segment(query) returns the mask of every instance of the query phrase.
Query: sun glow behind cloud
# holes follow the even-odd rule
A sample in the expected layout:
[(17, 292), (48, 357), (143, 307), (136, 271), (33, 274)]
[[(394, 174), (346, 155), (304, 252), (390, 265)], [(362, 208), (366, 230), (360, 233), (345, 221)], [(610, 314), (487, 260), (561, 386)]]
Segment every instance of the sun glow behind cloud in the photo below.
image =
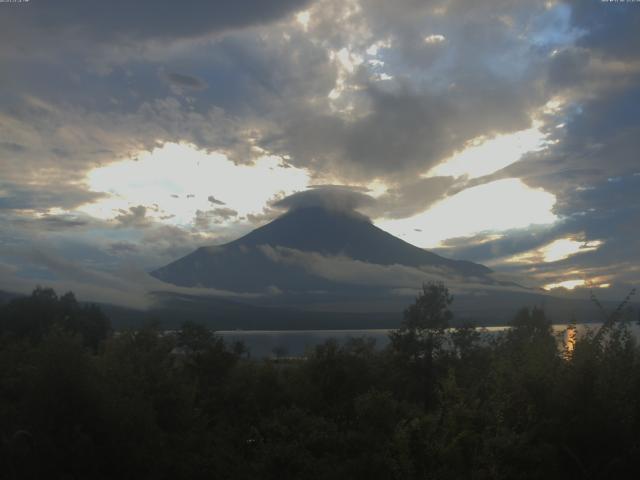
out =
[(303, 27), (304, 31), (307, 31), (310, 19), (311, 16), (310, 11), (306, 10), (305, 11), (299, 12), (295, 17), (297, 22)]
[(533, 224), (549, 224), (555, 222), (558, 218), (551, 212), (556, 200), (554, 195), (543, 190), (530, 188), (518, 179), (503, 179), (467, 189), (439, 202), (427, 211), (409, 218), (379, 221), (375, 223), (381, 228), (415, 245), (422, 247), (438, 247), (442, 241), (450, 238), (463, 237), (489, 231), (493, 232), (526, 227)]
[(531, 128), (514, 133), (499, 135), (493, 138), (479, 137), (469, 142), (464, 149), (456, 153), (451, 157), (429, 171), (425, 176), (466, 176), (470, 178), (476, 178), (493, 173), (517, 161), (526, 153), (543, 149), (547, 143), (546, 136), (541, 130), (542, 125), (537, 121)]
[(577, 287), (581, 287), (586, 286), (586, 281), (582, 279), (570, 279), (572, 280), (567, 280), (555, 283), (546, 284), (543, 288), (546, 290), (550, 290), (559, 288), (563, 288), (568, 290), (572, 290)]
[(566, 259), (576, 254), (589, 252), (597, 250), (603, 243), (601, 240), (585, 241), (581, 241), (571, 237), (556, 240), (539, 248), (510, 257), (504, 261), (498, 260), (494, 263), (513, 263), (518, 264), (541, 263), (550, 263)]
[[(110, 196), (97, 202), (85, 205), (80, 210), (99, 219), (112, 219), (120, 209), (125, 210), (132, 206), (141, 205), (147, 206), (152, 217), (176, 225), (187, 225), (191, 223), (197, 210), (207, 211), (220, 206), (237, 211), (238, 216), (260, 212), (270, 199), (277, 195), (286, 195), (305, 188), (309, 183), (309, 174), (304, 170), (284, 165), (278, 157), (262, 157), (252, 165), (236, 165), (221, 154), (204, 152), (188, 144), (168, 143), (152, 151), (141, 153), (137, 159), (124, 160), (90, 171), (87, 182), (93, 191), (107, 192)], [(208, 197), (214, 197), (220, 203), (212, 204)]]

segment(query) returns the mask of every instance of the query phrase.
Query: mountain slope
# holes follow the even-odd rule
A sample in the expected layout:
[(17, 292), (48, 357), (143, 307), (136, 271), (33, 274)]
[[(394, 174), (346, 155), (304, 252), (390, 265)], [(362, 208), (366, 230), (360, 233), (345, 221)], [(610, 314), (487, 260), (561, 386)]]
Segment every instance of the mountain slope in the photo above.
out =
[[(236, 240), (222, 246), (204, 247), (152, 273), (158, 279), (176, 285), (190, 287), (200, 286), (227, 290), (247, 292), (259, 292), (272, 287), (289, 291), (332, 291), (342, 287), (335, 282), (311, 272), (304, 265), (277, 261), (265, 252), (265, 246), (286, 248), (301, 252), (316, 253), (327, 256), (338, 256), (382, 266), (399, 265), (442, 269), (461, 277), (482, 277), (491, 272), (487, 267), (467, 261), (450, 260), (407, 243), (374, 226), (368, 219), (357, 214), (332, 211), (321, 207), (310, 207), (294, 210)], [(351, 283), (348, 288), (357, 290), (358, 286)]]
[(321, 207), (310, 207), (296, 210), (282, 216), (270, 223), (227, 245), (257, 246), (262, 245), (276, 245), (304, 251), (318, 252), (327, 255), (342, 255), (356, 260), (383, 265), (397, 264), (411, 266), (441, 266), (450, 268), (461, 274), (472, 275), (481, 275), (491, 272), (487, 267), (467, 261), (450, 260), (412, 245), (390, 234), (375, 226), (366, 218), (353, 213), (334, 212)]

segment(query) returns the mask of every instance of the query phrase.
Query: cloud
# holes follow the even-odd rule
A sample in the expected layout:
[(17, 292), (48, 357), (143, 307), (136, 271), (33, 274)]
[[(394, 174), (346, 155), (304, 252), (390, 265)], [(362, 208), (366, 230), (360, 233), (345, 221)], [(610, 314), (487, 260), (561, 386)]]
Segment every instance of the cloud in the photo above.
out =
[(58, 215), (44, 214), (36, 217), (29, 217), (21, 216), (14, 218), (13, 223), (16, 225), (26, 228), (41, 229), (51, 231), (57, 231), (89, 226), (93, 220), (85, 216), (67, 215)]
[(426, 178), (418, 178), (412, 181), (408, 181), (390, 189), (376, 199), (376, 208), (369, 214), (374, 217), (395, 218), (404, 218), (409, 217), (424, 211), (441, 199), (445, 198), (450, 189), (454, 184), (455, 180), (451, 177), (430, 177)]
[[(148, 54), (126, 61), (125, 66), (106, 77), (79, 70), (73, 72), (78, 79), (90, 77), (79, 86), (49, 89), (44, 85), (33, 85), (30, 77), (15, 70), (16, 95), (29, 93), (29, 104), (16, 100), (20, 114), (12, 117), (11, 138), (25, 138), (20, 143), (34, 146), (33, 158), (25, 163), (24, 173), (12, 166), (13, 173), (23, 183), (35, 168), (63, 169), (80, 177), (98, 163), (107, 163), (157, 146), (158, 142), (186, 141), (208, 150), (224, 153), (235, 162), (251, 164), (259, 151), (286, 156), (290, 165), (306, 168), (321, 181), (363, 182), (378, 178), (398, 187), (399, 191), (466, 141), (484, 133), (515, 129), (529, 124), (528, 110), (537, 99), (537, 92), (520, 79), (509, 79), (476, 62), (465, 70), (466, 53), (450, 68), (433, 70), (442, 78), (450, 78), (451, 86), (429, 81), (426, 70), (412, 78), (415, 59), (403, 46), (412, 38), (406, 31), (414, 31), (422, 21), (426, 29), (432, 22), (432, 6), (401, 5), (391, 11), (376, 2), (363, 2), (363, 11), (347, 17), (345, 4), (328, 0), (312, 7), (308, 32), (302, 33), (296, 22), (237, 31), (215, 41), (185, 47), (176, 53), (166, 47), (160, 56)], [(392, 36), (401, 48), (386, 49), (382, 55), (397, 79), (388, 87), (379, 86), (362, 63), (344, 79), (346, 89), (338, 100), (328, 98), (342, 71), (333, 52), (345, 48), (362, 57), (376, 38)], [(208, 90), (200, 92), (197, 104), (167, 96), (147, 70), (158, 62), (167, 63), (165, 78), (178, 85), (197, 87), (208, 84)], [(97, 30), (109, 28), (109, 35), (135, 35), (137, 22), (155, 35), (171, 35), (154, 29), (154, 22), (167, 13), (155, 8), (151, 17), (143, 22), (134, 15), (123, 25), (109, 25), (111, 21), (125, 21), (118, 15), (107, 16)], [(446, 32), (456, 19), (445, 16), (439, 19), (448, 47), (459, 56), (471, 47), (459, 39), (459, 32)], [(82, 17), (89, 11), (84, 3), (80, 11), (64, 16), (64, 6), (55, 12), (48, 7), (31, 15), (56, 16), (51, 28), (63, 28), (55, 22), (74, 22), (74, 16)], [(501, 42), (493, 47), (497, 51), (508, 48), (509, 32), (501, 30)], [(494, 27), (493, 23), (475, 28), (489, 31)], [(62, 159), (50, 152), (67, 150)], [(65, 62), (59, 62), (60, 73), (65, 76)], [(363, 36), (345, 36), (350, 30)], [(217, 16), (225, 18), (224, 6)], [(63, 136), (57, 125), (65, 125)], [(147, 7), (142, 3), (134, 13)], [(396, 211), (413, 207), (397, 206)], [(426, 33), (419, 34), (421, 44)]]
[[(230, 238), (279, 214), (277, 199), (307, 184), (284, 185), (284, 177), (260, 170), (260, 184), (274, 184), (258, 205), (241, 209), (237, 198), (214, 185), (198, 190), (189, 212), (173, 217), (165, 232), (160, 224), (171, 216), (151, 211), (151, 202), (170, 200), (175, 193), (134, 197), (135, 185), (119, 198), (115, 181), (96, 189), (85, 180), (89, 173), (172, 143), (188, 144), (212, 155), (201, 159), (203, 167), (223, 154), (236, 166), (256, 167), (263, 156), (273, 154), (280, 165), (293, 167), (312, 183), (355, 185), (350, 193), (324, 189), (325, 201), (305, 192), (282, 203), (281, 209), (327, 202), (377, 218), (402, 219), (415, 216), (465, 190), (503, 180), (520, 181), (554, 195), (557, 226), (519, 231), (481, 233), (455, 249), (456, 254), (485, 258), (528, 249), (580, 232), (606, 241), (603, 247), (579, 260), (593, 269), (619, 264), (638, 247), (631, 218), (637, 213), (635, 186), (624, 181), (637, 172), (640, 88), (640, 63), (637, 7), (597, 2), (524, 2), (508, 0), (430, 2), (361, 0), (355, 4), (338, 0), (294, 1), (189, 2), (169, 7), (147, 0), (132, 3), (67, 0), (4, 8), (0, 28), (13, 41), (0, 45), (5, 93), (0, 101), (0, 207), (16, 222), (0, 236), (13, 240), (72, 230), (103, 248), (120, 241), (140, 245), (145, 260), (181, 253), (197, 244)], [(532, 127), (534, 120), (549, 141), (547, 147), (489, 175), (469, 181), (447, 177), (423, 178), (424, 174), (478, 138), (493, 138)], [(210, 212), (213, 205), (240, 211), (241, 218), (223, 232), (214, 218), (234, 218), (227, 212), (203, 213), (212, 231), (192, 232), (195, 209)], [(121, 217), (108, 227), (78, 216), (77, 209), (120, 198), (122, 202), (99, 218)], [(477, 210), (468, 207), (457, 219), (457, 224), (474, 223)], [(184, 170), (188, 162), (180, 154), (171, 159), (175, 173)], [(305, 7), (304, 25), (291, 14)], [(622, 268), (620, 275), (628, 280), (638, 273)], [(418, 225), (417, 231), (429, 232), (429, 225)]]
[(389, 265), (380, 265), (353, 259), (343, 256), (333, 256), (312, 252), (305, 252), (284, 247), (264, 245), (258, 247), (267, 258), (274, 262), (304, 268), (308, 273), (330, 281), (344, 284), (371, 287), (382, 287), (390, 289), (404, 289), (414, 295), (417, 288), (425, 282), (434, 281), (444, 282), (454, 291), (471, 289), (475, 291), (490, 290), (510, 290), (523, 291), (523, 289), (513, 284), (509, 285), (476, 281), (471, 278), (463, 278), (444, 268), (434, 267), (411, 267), (397, 264)]
[(372, 196), (372, 192), (365, 187), (342, 185), (312, 185), (306, 190), (298, 192), (279, 200), (272, 202), (271, 206), (277, 209), (293, 210), (311, 207), (322, 207), (326, 209), (347, 212), (358, 212), (372, 218), (405, 218), (423, 211), (436, 202), (445, 197), (447, 192), (454, 183), (453, 177), (432, 177), (428, 178), (419, 178), (411, 182), (387, 189), (377, 197)]
[(304, 208), (315, 207), (322, 207), (331, 210), (350, 212), (370, 206), (374, 203), (374, 199), (363, 192), (367, 190), (360, 187), (355, 187), (335, 185), (319, 185), (312, 186), (307, 190), (295, 193), (291, 195), (273, 203), (274, 207), (291, 211)]
[(128, 242), (120, 241), (122, 242), (115, 242), (110, 244), (108, 248), (109, 252), (115, 255), (130, 255), (139, 253), (139, 249), (138, 245)]
[[(612, 284), (612, 288), (600, 292), (604, 297), (617, 300), (629, 285), (637, 285), (638, 279), (637, 265), (640, 260), (640, 250), (635, 239), (635, 233), (640, 226), (637, 220), (640, 216), (640, 205), (636, 203), (622, 206), (616, 202), (613, 186), (608, 192), (595, 188), (581, 193), (613, 197), (609, 208), (589, 210), (572, 215), (553, 225), (502, 232), (499, 236), (488, 233), (471, 239), (467, 238), (446, 242), (446, 248), (436, 249), (437, 253), (450, 257), (467, 259), (488, 264), (499, 271), (519, 275), (521, 283), (537, 286), (571, 280)], [(578, 239), (585, 242), (587, 246), (579, 255), (571, 255), (554, 262), (545, 261), (544, 255), (538, 255), (545, 247), (568, 238)], [(528, 257), (530, 263), (519, 265), (511, 263), (507, 260), (514, 257)], [(589, 248), (588, 245), (598, 245), (597, 249)], [(624, 197), (625, 193), (621, 192), (619, 197)]]
[(226, 205), (226, 203), (216, 198), (212, 195), (207, 198), (210, 203), (217, 205)]
[(141, 238), (138, 241), (141, 252), (138, 256), (139, 263), (150, 269), (158, 267), (183, 256), (204, 245), (209, 245), (213, 243), (223, 243), (231, 240), (228, 232), (218, 233), (215, 235), (203, 235), (210, 232), (203, 232), (196, 229), (187, 229), (171, 225), (156, 224), (151, 228), (147, 228), (143, 229)]
[(578, 0), (565, 0), (571, 7), (571, 19), (573, 24), (583, 32), (578, 42), (579, 45), (599, 53), (603, 53), (609, 56), (627, 59), (637, 59), (640, 48), (640, 40), (637, 35), (638, 17), (637, 5), (629, 4), (610, 5), (597, 2), (582, 2)]
[[(347, 89), (338, 101), (328, 97), (342, 71), (330, 54), (342, 43), (362, 57), (375, 36), (392, 36), (404, 44), (411, 40), (404, 28), (415, 30), (420, 22), (433, 22), (430, 7), (418, 8), (406, 3), (390, 12), (376, 2), (363, 2), (363, 12), (345, 17), (346, 6), (328, 1), (314, 8), (309, 31), (304, 35), (292, 24), (236, 32), (218, 41), (183, 49), (174, 59), (166, 48), (162, 56), (132, 60), (108, 77), (91, 75), (91, 82), (82, 82), (82, 95), (62, 108), (58, 99), (77, 95), (68, 89), (29, 88), (29, 79), (17, 78), (18, 92), (26, 90), (49, 103), (38, 108), (46, 110), (51, 123), (67, 125), (76, 138), (65, 162), (78, 166), (74, 158), (103, 162), (155, 146), (157, 141), (190, 141), (202, 148), (221, 151), (237, 162), (249, 163), (255, 159), (254, 145), (267, 152), (289, 156), (291, 165), (310, 168), (317, 176), (341, 176), (349, 182), (376, 178), (407, 179), (430, 168), (469, 140), (483, 134), (528, 127), (530, 109), (538, 99), (537, 91), (521, 78), (510, 79), (477, 62), (464, 69), (469, 46), (454, 33), (446, 35), (457, 60), (451, 68), (434, 70), (440, 78), (449, 78), (451, 85), (430, 81), (425, 70), (412, 77), (415, 60), (403, 47), (388, 51), (385, 58), (397, 79), (387, 87), (379, 86), (363, 63), (345, 78)], [(158, 61), (169, 62), (166, 70), (179, 85), (210, 85), (195, 104), (167, 97), (146, 71)], [(56, 134), (25, 114), (31, 124), (37, 124), (43, 144), (68, 149), (69, 142), (45, 137)], [(505, 37), (494, 49), (508, 49), (508, 32), (503, 32)], [(344, 38), (344, 31), (362, 32), (363, 38)], [(100, 150), (111, 153), (97, 156), (95, 139), (100, 139)], [(68, 111), (68, 105), (82, 105), (78, 112)], [(445, 16), (439, 21), (454, 24), (456, 19)], [(83, 146), (86, 131), (92, 150)], [(393, 21), (381, 25), (385, 14)], [(76, 76), (87, 77), (87, 72), (78, 71)], [(481, 26), (487, 32), (495, 25)], [(167, 12), (154, 11), (154, 17)], [(170, 64), (180, 62), (179, 70)]]
[(270, 22), (301, 8), (306, 4), (307, 0), (240, 0), (221, 2), (211, 2), (200, 0), (184, 0), (179, 5), (146, 0), (131, 2), (124, 0), (114, 0), (108, 4), (99, 0), (63, 0), (55, 2), (34, 2), (23, 8), (5, 8), (0, 19), (0, 28), (21, 44), (23, 49), (36, 48), (38, 41), (54, 36), (61, 42), (75, 40), (103, 44), (117, 43), (126, 45), (147, 41), (165, 42), (198, 37)]
[[(0, 210), (28, 210), (47, 211), (55, 207), (71, 210), (81, 205), (92, 202), (104, 197), (104, 193), (91, 191), (85, 186), (80, 184), (47, 182), (41, 180), (37, 182), (30, 182), (26, 184), (7, 183), (0, 181)], [(12, 168), (9, 164), (4, 168)], [(0, 164), (4, 163), (0, 158)]]
[[(47, 276), (44, 280), (47, 285), (59, 290), (71, 290), (83, 299), (140, 309), (146, 309), (154, 305), (156, 300), (155, 294), (166, 292), (193, 295), (245, 299), (277, 294), (273, 290), (262, 293), (237, 292), (207, 288), (188, 288), (178, 287), (159, 281), (141, 269), (134, 267), (122, 267), (112, 270), (101, 270), (86, 266), (77, 261), (72, 261), (62, 257), (53, 250), (45, 249), (15, 248), (10, 252), (13, 258), (21, 258), (29, 265), (45, 271)], [(31, 291), (37, 283), (42, 283), (44, 279), (25, 275), (18, 268), (0, 263), (0, 290), (25, 293)]]
[(23, 152), (27, 150), (27, 147), (23, 145), (13, 142), (5, 141), (7, 142), (0, 142), (0, 149), (2, 149), (12, 153), (19, 153)]
[(141, 205), (131, 207), (127, 210), (120, 209), (118, 215), (114, 219), (121, 227), (143, 227), (149, 225), (150, 220), (147, 216), (147, 207)]
[(340, 283), (371, 286), (381, 286), (393, 288), (400, 287), (415, 287), (425, 281), (444, 279), (444, 274), (442, 270), (428, 271), (402, 265), (378, 265), (351, 259), (347, 257), (337, 256), (326, 256), (319, 253), (301, 251), (283, 247), (274, 247), (267, 245), (259, 247), (268, 258), (277, 263), (283, 263), (295, 266), (302, 266), (307, 272), (325, 279)]
[(225, 222), (238, 216), (238, 212), (236, 210), (229, 208), (223, 207), (205, 211), (197, 210), (194, 220), (194, 224), (198, 229), (203, 230), (209, 229), (212, 223), (217, 224)]
[[(435, 92), (400, 82), (394, 90), (387, 90), (367, 82), (360, 85), (358, 91), (366, 108), (357, 118), (345, 118), (341, 115), (315, 113), (311, 111), (295, 111), (281, 119), (281, 132), (265, 136), (262, 147), (277, 154), (293, 156), (296, 165), (308, 167), (315, 171), (329, 171), (353, 181), (365, 181), (380, 178), (402, 180), (425, 172), (449, 156), (467, 141), (485, 133), (516, 130), (528, 127), (530, 122), (527, 112), (527, 93), (518, 91), (518, 86), (509, 84), (498, 78), (485, 78), (480, 84), (486, 87), (470, 87), (450, 92)], [(486, 90), (488, 84), (500, 85), (501, 93)]]
[[(431, 209), (408, 218), (394, 219), (381, 219), (376, 225), (416, 245), (433, 248), (448, 238), (474, 235), (488, 231), (493, 233), (518, 228), (530, 228), (534, 225), (550, 225), (559, 219), (553, 212), (556, 197), (544, 191), (529, 188), (522, 181), (512, 178), (507, 178), (458, 191), (434, 205)], [(416, 228), (424, 231), (416, 232)]]
[(169, 83), (179, 93), (194, 91), (201, 91), (206, 89), (209, 85), (203, 80), (195, 76), (173, 72), (164, 73), (164, 77)]

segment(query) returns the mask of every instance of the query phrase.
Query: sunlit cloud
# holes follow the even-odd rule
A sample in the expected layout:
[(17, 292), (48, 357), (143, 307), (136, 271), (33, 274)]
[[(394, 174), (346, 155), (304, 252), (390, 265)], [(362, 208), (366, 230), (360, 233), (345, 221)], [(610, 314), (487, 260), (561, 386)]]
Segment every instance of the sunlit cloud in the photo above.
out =
[(337, 100), (348, 88), (348, 79), (355, 71), (357, 67), (363, 63), (364, 59), (359, 54), (352, 52), (347, 48), (343, 48), (337, 51), (330, 51), (329, 56), (336, 66), (338, 73), (335, 86), (328, 94), (328, 98), (331, 100)]
[(574, 255), (581, 253), (591, 252), (596, 250), (604, 244), (601, 240), (585, 241), (581, 241), (572, 237), (568, 237), (555, 240), (539, 248), (516, 255), (502, 261), (496, 261), (496, 263), (519, 263), (523, 264), (532, 263), (550, 263), (566, 259)]
[[(602, 295), (640, 278), (637, 240), (638, 194), (638, 77), (640, 66), (633, 20), (627, 15), (601, 15), (599, 2), (421, 2), (320, 1), (256, 2), (257, 9), (215, 8), (215, 15), (193, 15), (184, 9), (135, 15), (123, 23), (114, 16), (101, 18), (90, 11), (69, 11), (40, 2), (35, 14), (0, 15), (0, 23), (15, 41), (0, 46), (8, 86), (0, 103), (0, 245), (39, 241), (59, 245), (64, 255), (80, 256), (79, 242), (118, 258), (140, 258), (145, 265), (172, 260), (201, 245), (224, 243), (275, 217), (281, 210), (268, 208), (272, 201), (319, 183), (367, 188), (373, 203), (361, 210), (387, 231), (421, 247), (445, 249), (445, 255), (485, 263), (500, 271), (525, 273), (536, 287), (580, 279), (613, 286)], [(115, 259), (93, 256), (110, 267)], [(50, 43), (48, 29), (62, 33)]]
[(515, 133), (499, 135), (493, 138), (479, 137), (469, 142), (464, 149), (458, 152), (428, 172), (426, 176), (466, 176), (470, 178), (476, 178), (493, 173), (517, 161), (525, 154), (543, 149), (546, 144), (546, 136), (541, 130), (542, 125), (535, 122), (533, 127)]
[(298, 23), (302, 26), (305, 31), (307, 31), (311, 15), (309, 11), (305, 9), (305, 11), (300, 12), (296, 15), (296, 19)]
[(553, 262), (565, 259), (578, 253), (590, 252), (596, 250), (601, 246), (603, 242), (598, 240), (589, 242), (582, 242), (566, 238), (564, 239), (559, 239), (543, 247), (541, 251), (545, 262)]
[(531, 272), (533, 277), (537, 277), (538, 285), (542, 285), (542, 288), (547, 291), (555, 289), (571, 290), (580, 289), (601, 289), (603, 290), (610, 289), (612, 285), (611, 280), (611, 276), (607, 274), (602, 275), (602, 269), (598, 268), (579, 268), (570, 270), (554, 272), (552, 271), (539, 271), (539, 276), (535, 273), (537, 269), (533, 268)]
[(581, 287), (586, 285), (586, 281), (582, 279), (570, 279), (572, 280), (567, 280), (555, 283), (546, 284), (543, 288), (546, 290), (550, 290), (560, 288), (571, 290), (575, 289), (577, 287)]
[(375, 223), (380, 227), (417, 246), (429, 248), (437, 247), (446, 239), (471, 236), (483, 232), (497, 232), (517, 228), (524, 228), (534, 224), (550, 224), (556, 221), (557, 217), (552, 211), (556, 199), (554, 195), (543, 190), (530, 188), (518, 179), (503, 179), (467, 189), (439, 202), (426, 212), (405, 219), (385, 220)]
[(445, 41), (445, 37), (443, 35), (437, 34), (431, 34), (433, 35), (429, 35), (424, 38), (424, 42), (428, 44), (436, 44), (441, 43)]
[[(88, 175), (87, 182), (92, 190), (110, 194), (107, 198), (81, 207), (81, 211), (100, 219), (112, 219), (122, 210), (127, 210), (133, 206), (142, 205), (148, 207), (148, 215), (156, 220), (175, 225), (191, 225), (198, 210), (205, 211), (210, 210), (223, 202), (226, 208), (235, 210), (240, 217), (252, 213), (260, 212), (270, 199), (277, 195), (284, 196), (307, 187), (309, 180), (308, 171), (285, 165), (279, 157), (262, 157), (252, 165), (236, 165), (221, 154), (204, 152), (188, 144), (169, 143), (150, 152), (141, 153), (136, 159), (128, 159), (93, 170)], [(216, 204), (212, 204), (210, 198), (216, 199)]]
[(382, 49), (389, 49), (392, 45), (390, 38), (385, 40), (381, 40), (376, 42), (372, 44), (366, 49), (366, 53), (372, 56), (374, 56), (378, 55), (379, 51)]

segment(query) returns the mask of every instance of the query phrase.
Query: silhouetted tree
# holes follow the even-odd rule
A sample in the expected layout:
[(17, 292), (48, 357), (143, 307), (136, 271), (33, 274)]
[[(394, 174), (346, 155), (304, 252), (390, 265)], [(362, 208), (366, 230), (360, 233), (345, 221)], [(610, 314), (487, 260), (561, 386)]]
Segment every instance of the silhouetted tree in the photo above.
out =
[(156, 324), (119, 332), (92, 349), (85, 307), (70, 293), (58, 298), (52, 290), (38, 288), (34, 294), (0, 310), (0, 473), (10, 480), (28, 478), (279, 479), (425, 479), (638, 478), (640, 471), (640, 350), (622, 315), (602, 336), (595, 332), (578, 335), (572, 356), (562, 355), (545, 312), (537, 308), (519, 310), (505, 333), (481, 336), (471, 325), (449, 330), (451, 296), (443, 284), (427, 284), (407, 311), (400, 330), (393, 332), (388, 349), (376, 349), (373, 340), (328, 341), (307, 351), (304, 358), (280, 362), (249, 358), (205, 326), (188, 323), (176, 332), (164, 331)]
[(445, 338), (444, 334), (453, 316), (449, 308), (453, 298), (444, 284), (440, 283), (425, 283), (413, 304), (404, 311), (404, 318), (400, 328), (390, 334), (391, 346), (392, 351), (402, 364), (412, 371), (418, 382), (420, 394), (423, 400), (425, 407), (429, 407), (433, 400), (433, 389), (435, 381), (435, 371), (434, 360), (441, 352)]
[(69, 292), (59, 298), (53, 289), (37, 287), (30, 296), (12, 299), (8, 304), (0, 308), (0, 334), (11, 335), (34, 342), (39, 342), (56, 326), (64, 331), (82, 338), (84, 345), (95, 350), (107, 337), (111, 330), (109, 320), (97, 305), (82, 305), (78, 303), (73, 293)]

